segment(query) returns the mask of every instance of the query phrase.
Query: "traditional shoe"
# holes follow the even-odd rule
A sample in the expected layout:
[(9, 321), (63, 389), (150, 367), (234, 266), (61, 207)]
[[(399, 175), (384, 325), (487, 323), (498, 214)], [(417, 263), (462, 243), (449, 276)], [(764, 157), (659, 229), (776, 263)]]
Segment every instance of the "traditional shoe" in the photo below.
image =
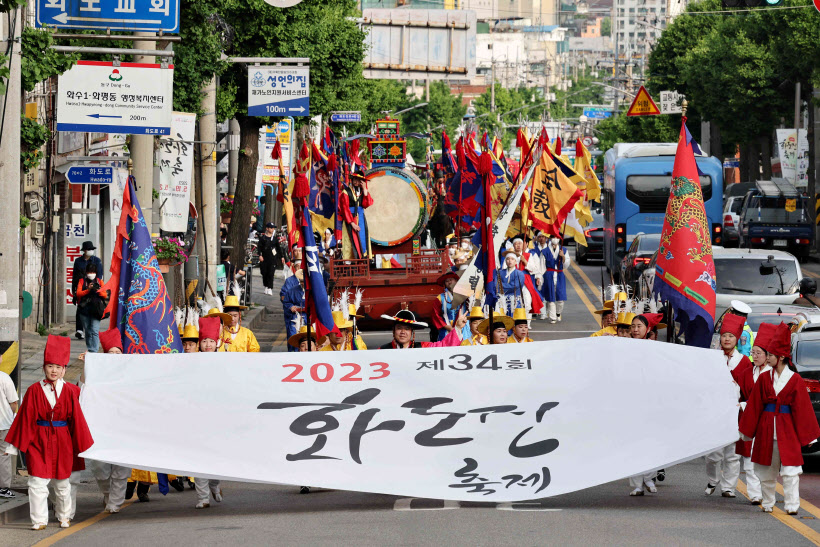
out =
[(796, 510), (789, 510), (787, 511), (786, 511), (788, 515), (797, 515), (798, 513), (798, 511)]
[(754, 505), (758, 506), (762, 504), (762, 500), (757, 498), (751, 500), (751, 504)]
[(665, 479), (665, 471), (666, 470), (662, 469), (660, 470), (659, 470), (656, 476), (656, 480), (660, 482), (663, 482)]
[(762, 511), (765, 513), (771, 513), (773, 512), (773, 508), (772, 507), (768, 507), (762, 506)]
[(137, 485), (137, 483), (132, 481), (127, 482), (127, 483), (125, 495), (125, 499), (130, 499), (132, 498)]
[(150, 488), (150, 484), (140, 482), (137, 488), (137, 492), (138, 498), (140, 502), (149, 502), (150, 500), (148, 493)]
[(722, 491), (722, 497), (731, 498), (735, 498), (736, 496), (735, 492), (731, 491)]
[(713, 494), (715, 490), (717, 485), (714, 485), (710, 483), (707, 483), (707, 487), (705, 489), (705, 495), (709, 495)]
[(300, 494), (309, 494), (310, 492), (310, 487), (306, 486), (302, 486), (301, 488), (300, 486)]
[(64, 520), (60, 522), (60, 527), (63, 528), (69, 528), (70, 526), (70, 520)]
[(644, 488), (649, 492), (655, 494), (653, 493), (657, 493), (657, 489), (653, 482), (652, 484), (650, 484), (648, 483), (644, 485)]
[(215, 491), (211, 491), (211, 493), (215, 501), (220, 502), (224, 499), (223, 498), (221, 488), (219, 488), (219, 489)]
[(115, 514), (120, 512), (120, 510), (119, 508), (111, 507), (106, 507), (105, 512), (111, 514)]
[(180, 492), (184, 491), (184, 486), (180, 478), (176, 478), (175, 480), (169, 481), (169, 483), (176, 491)]
[(632, 491), (631, 491), (629, 495), (632, 496), (643, 496), (644, 494), (644, 492), (642, 488), (637, 488)]
[(44, 530), (48, 527), (47, 526), (46, 524), (34, 524), (33, 526), (32, 524), (31, 530), (37, 531)]
[(209, 508), (210, 507), (210, 503), (201, 501), (197, 503), (196, 508), (199, 509)]

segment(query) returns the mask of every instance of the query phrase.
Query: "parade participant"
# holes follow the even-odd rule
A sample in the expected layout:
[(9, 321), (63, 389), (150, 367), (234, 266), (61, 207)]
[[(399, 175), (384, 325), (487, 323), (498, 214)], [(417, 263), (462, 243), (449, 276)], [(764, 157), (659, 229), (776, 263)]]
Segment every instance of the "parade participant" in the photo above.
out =
[[(96, 248), (92, 241), (84, 241), (81, 248), (82, 254), (74, 260), (72, 272), (72, 286), (73, 304), (77, 305), (78, 301), (77, 294), (77, 285), (85, 276), (87, 264), (92, 263), (96, 264), (96, 271), (100, 273), (104, 271), (102, 262), (100, 258), (94, 255)], [(78, 339), (84, 339), (84, 328), (79, 312), (76, 317), (76, 328), (75, 337)]]
[(657, 328), (666, 328), (666, 325), (661, 322), (663, 314), (644, 313), (639, 315), (634, 316), (630, 328), (630, 335), (632, 338), (643, 339), (649, 339), (652, 332), (657, 333)]
[(746, 319), (752, 311), (748, 305), (739, 300), (731, 300), (729, 312), (730, 313), (744, 318), (744, 322), (742, 334), (738, 337), (737, 348), (740, 352), (742, 354), (748, 357), (750, 356), (754, 341), (755, 336)]
[(337, 351), (366, 350), (367, 347), (360, 336), (356, 336), (355, 342), (353, 336), (353, 323), (350, 312), (352, 305), (347, 304), (347, 295), (343, 293), (342, 297), (334, 306), (332, 313), (334, 323), (341, 333), (338, 335), (332, 332), (318, 340), (318, 345), (322, 346), (327, 338), (328, 343), (318, 351)]
[(381, 318), (394, 322), (392, 331), (394, 339), (389, 343), (382, 345), (379, 349), (398, 349), (460, 346), (462, 330), (467, 320), (467, 316), (460, 310), (455, 320), (454, 328), (440, 342), (415, 342), (415, 330), (428, 328), (427, 323), (417, 321), (414, 314), (409, 310), (401, 310), (394, 316), (382, 315)]
[[(219, 320), (215, 317), (202, 317), (199, 322), (199, 348), (200, 352), (215, 352), (217, 347), (217, 341), (220, 339), (221, 327)], [(195, 507), (201, 509), (210, 507), (209, 498), (209, 492), (216, 502), (221, 502), (223, 498), (219, 480), (195, 478), (194, 482), (197, 495), (198, 501)]]
[(603, 308), (599, 309), (594, 312), (596, 314), (601, 315), (601, 329), (593, 333), (590, 337), (609, 336), (617, 336), (616, 320), (617, 318), (613, 309), (614, 302), (610, 300), (605, 302)]
[(317, 351), (317, 337), (315, 329), (311, 328), (310, 335), (308, 337), (307, 326), (304, 325), (299, 328), (297, 333), (292, 336), (288, 339), (288, 345), (298, 348), (298, 352)]
[(488, 337), (480, 332), (479, 327), (486, 318), (480, 306), (471, 306), (468, 318), (469, 336), (462, 335), (463, 340), (461, 344), (462, 346), (485, 345), (489, 343)]
[(216, 295), (211, 299), (209, 313), (203, 317), (216, 317), (220, 319), (220, 331), (221, 335), (217, 343), (217, 349), (215, 350), (221, 352), (226, 351), (224, 340), (224, 332), (226, 328), (232, 324), (233, 319), (230, 314), (224, 312), (224, 307), (222, 302)]
[[(776, 327), (772, 324), (766, 323), (761, 323), (755, 337), (755, 344), (752, 349), (753, 367), (747, 368), (741, 373), (739, 385), (741, 392), (741, 418), (755, 385), (761, 374), (772, 370), (768, 363), (769, 354), (766, 349)], [(747, 494), (752, 505), (762, 505), (762, 494), (760, 480), (755, 473), (754, 465), (751, 459), (752, 451), (752, 442), (740, 440), (737, 444), (739, 453), (743, 456), (743, 470), (746, 476), (746, 484)]]
[[(296, 274), (292, 277), (287, 279), (280, 290), (280, 299), (283, 304), (284, 316), (288, 339), (296, 333), (296, 329), (292, 324), (297, 315), (303, 315), (305, 304), (304, 276), (302, 270), (298, 270)], [(296, 351), (295, 347), (288, 345), (288, 351)]]
[[(105, 511), (109, 513), (118, 513), (125, 500), (127, 484), (133, 469), (119, 465), (106, 463), (94, 460), (87, 460), (88, 465), (104, 497)], [(100, 334), (100, 341), (104, 354), (123, 354), (121, 333), (116, 327)], [(73, 506), (76, 510), (76, 489), (72, 488)]]
[(4, 440), (18, 410), (18, 395), (13, 382), (9, 375), (4, 372), (0, 371), (0, 498), (14, 499), (16, 497), (15, 493), (11, 490), (12, 478), (15, 473), (16, 465), (15, 458), (4, 453), (7, 446)]
[(25, 453), (29, 476), (28, 490), (32, 530), (44, 530), (48, 521), (48, 508), (47, 503), (49, 482), (54, 478), (55, 502), (55, 514), (62, 528), (69, 528), (71, 506), (69, 478), (71, 474), (75, 456), (91, 447), (93, 441), (79, 403), (80, 388), (63, 381), (62, 377), (70, 359), (70, 338), (49, 335), (45, 346), (43, 370), (46, 377), (28, 388), (20, 409), (5, 438), (6, 447), (5, 454)]
[[(547, 286), (544, 282), (544, 279), (547, 273), (546, 264), (546, 255), (549, 251), (549, 247), (547, 234), (542, 231), (536, 231), (536, 242), (532, 251), (532, 255), (537, 258), (543, 273), (540, 282), (536, 281), (537, 287), (542, 298), (547, 303)], [(547, 319), (548, 306), (545, 306), (540, 313), (540, 319)]]
[(543, 284), (545, 271), (543, 267), (539, 256), (535, 257), (527, 251), (526, 243), (523, 235), (520, 234), (513, 237), (511, 241), (512, 248), (515, 252), (518, 263), (518, 269), (525, 272), (523, 292), (529, 293), (529, 303), (525, 302), (527, 310), (533, 310), (533, 313), (540, 314), (546, 311), (543, 304), (541, 294), (537, 288)]
[(272, 295), (273, 286), (276, 267), (277, 254), (280, 254), (278, 241), (275, 234), (275, 226), (272, 222), (265, 225), (265, 232), (259, 238), (257, 245), (257, 250), (259, 258), (260, 271), (262, 275), (262, 279), (265, 290), (265, 294)]
[(443, 340), (448, 333), (453, 329), (453, 325), (456, 315), (456, 310), (452, 309), (453, 296), (453, 289), (458, 282), (459, 276), (453, 272), (447, 272), (439, 277), (436, 282), (440, 286), (444, 287), (444, 291), (436, 297), (438, 302), (433, 311), (433, 324), (436, 329), (438, 334), (437, 341)]
[[(732, 498), (736, 497), (735, 490), (740, 474), (741, 454), (738, 450), (735, 442), (706, 455), (706, 469), (708, 481), (705, 491), (705, 495), (711, 495), (719, 485), (723, 497)], [(720, 333), (720, 343), (730, 372), (733, 378), (739, 386), (742, 382), (740, 378), (752, 365), (748, 358), (736, 349), (738, 339), (742, 333), (745, 318), (727, 313), (723, 317)], [(743, 395), (739, 392), (739, 402)]]
[(242, 293), (238, 283), (234, 283), (233, 288), (233, 293), (226, 297), (223, 309), (231, 318), (231, 323), (226, 327), (223, 339), (226, 351), (231, 352), (259, 352), (260, 348), (259, 344), (253, 332), (245, 327), (241, 326), (241, 311), (249, 308), (240, 304), (239, 297)]
[(514, 310), (513, 317), (514, 325), (512, 330), (513, 332), (513, 336), (508, 338), (507, 343), (517, 343), (534, 342), (534, 340), (528, 337), (529, 329), (529, 318), (526, 310), (522, 308), (517, 308)]
[[(499, 274), (504, 294), (522, 300), (525, 309), (532, 309), (533, 302), (530, 292), (526, 290), (525, 272), (518, 268), (518, 263), (517, 256), (513, 248), (504, 253), (504, 268), (499, 270)], [(513, 314), (513, 308), (508, 306), (503, 312)]]
[(199, 334), (199, 311), (195, 308), (189, 308), (187, 317), (184, 324), (184, 327), (181, 333), (181, 337), (184, 353), (193, 353), (198, 352)]
[(337, 246), (337, 241), (333, 234), (333, 230), (326, 228), (324, 232), (323, 238), (321, 240), (320, 253), (325, 256), (330, 257), (335, 253)]
[(486, 332), (490, 344), (504, 344), (508, 343), (508, 333), (514, 326), (514, 321), (508, 315), (501, 313), (493, 313), (491, 325), (490, 318), (484, 320), (479, 326), (479, 330), (482, 334)]
[(555, 323), (561, 321), (564, 304), (567, 299), (566, 286), (566, 281), (564, 269), (569, 263), (569, 257), (567, 253), (566, 248), (560, 245), (560, 239), (553, 237), (550, 241), (550, 245), (545, 256), (545, 298), (548, 303), (548, 313), (550, 322)]
[(367, 258), (371, 256), (369, 231), (367, 227), (366, 216), (364, 210), (373, 204), (373, 199), (368, 190), (366, 177), (359, 174), (351, 173), (350, 182), (342, 191), (339, 197), (339, 213), (346, 229), (342, 245), (343, 258)]
[(99, 348), (99, 331), (100, 321), (103, 317), (109, 294), (103, 288), (103, 283), (95, 262), (89, 262), (86, 266), (85, 274), (76, 287), (77, 305), (77, 312), (82, 321), (87, 350), (91, 352), (97, 352)]
[(763, 512), (772, 512), (775, 501), (776, 478), (778, 474), (782, 477), (784, 493), (784, 509), (789, 514), (796, 514), (800, 506), (799, 489), (799, 476), (802, 472), (803, 460), (800, 447), (814, 444), (820, 436), (820, 428), (814, 413), (805, 382), (792, 368), (791, 357), (791, 333), (787, 325), (782, 323), (775, 328), (767, 347), (768, 352), (776, 361), (772, 371), (761, 373), (741, 418), (739, 430), (744, 441), (754, 440), (751, 458), (755, 465), (755, 473), (761, 482)]
[(619, 312), (616, 321), (617, 336), (619, 337), (632, 338), (631, 332), (632, 324), (635, 317), (635, 314), (631, 312)]
[(475, 233), (473, 232), (466, 234), (462, 234), (460, 240), (459, 250), (463, 256), (465, 262), (470, 260), (473, 255), (473, 248), (472, 239)]

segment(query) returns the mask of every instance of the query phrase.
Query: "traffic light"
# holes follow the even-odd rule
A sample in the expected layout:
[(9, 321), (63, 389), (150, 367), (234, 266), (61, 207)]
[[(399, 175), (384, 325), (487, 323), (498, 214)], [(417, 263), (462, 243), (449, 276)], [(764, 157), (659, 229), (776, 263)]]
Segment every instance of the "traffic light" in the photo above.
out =
[(722, 0), (722, 7), (723, 9), (761, 7), (765, 7), (778, 6), (783, 4), (785, 0)]

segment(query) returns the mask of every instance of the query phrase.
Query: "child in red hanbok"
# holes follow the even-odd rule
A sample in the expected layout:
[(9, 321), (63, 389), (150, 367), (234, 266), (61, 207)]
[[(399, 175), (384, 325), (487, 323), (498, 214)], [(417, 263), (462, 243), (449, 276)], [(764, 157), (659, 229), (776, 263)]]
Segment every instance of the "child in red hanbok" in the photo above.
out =
[(802, 472), (803, 460), (800, 447), (815, 443), (820, 435), (820, 429), (804, 381), (791, 367), (791, 332), (787, 324), (781, 323), (776, 328), (766, 350), (777, 359), (772, 371), (761, 373), (741, 418), (739, 430), (744, 441), (754, 440), (752, 455), (756, 474), (760, 479), (762, 491), (762, 507), (764, 512), (772, 512), (775, 501), (776, 478), (778, 474), (782, 477), (784, 492), (784, 508), (788, 514), (797, 514), (800, 505), (799, 490), (799, 476)]
[(54, 478), (56, 516), (62, 528), (69, 527), (71, 506), (69, 481), (75, 456), (91, 447), (93, 440), (79, 404), (79, 388), (62, 380), (62, 376), (70, 358), (70, 338), (49, 335), (44, 356), (44, 379), (28, 388), (21, 407), (6, 437), (9, 446), (7, 453), (16, 454), (18, 450), (25, 453), (29, 472), (28, 489), (32, 530), (45, 530), (48, 520), (48, 484)]

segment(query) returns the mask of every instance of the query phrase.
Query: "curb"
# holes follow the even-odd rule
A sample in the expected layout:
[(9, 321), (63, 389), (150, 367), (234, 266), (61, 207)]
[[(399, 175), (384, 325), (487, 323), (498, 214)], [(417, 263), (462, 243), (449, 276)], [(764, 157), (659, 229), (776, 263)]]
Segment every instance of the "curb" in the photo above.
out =
[(28, 496), (24, 493), (15, 490), (16, 495), (15, 499), (0, 504), (0, 525), (5, 525), (28, 518), (30, 514), (28, 500)]

